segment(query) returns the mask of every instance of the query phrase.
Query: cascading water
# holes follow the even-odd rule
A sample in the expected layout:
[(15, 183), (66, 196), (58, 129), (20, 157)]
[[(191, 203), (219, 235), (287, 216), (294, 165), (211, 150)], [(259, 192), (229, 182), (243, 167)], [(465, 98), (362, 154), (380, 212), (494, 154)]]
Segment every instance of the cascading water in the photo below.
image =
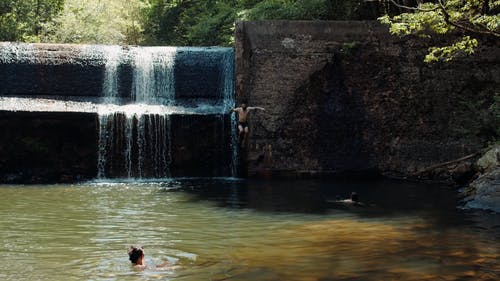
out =
[(115, 103), (118, 95), (118, 88), (119, 84), (118, 77), (118, 72), (117, 68), (120, 63), (120, 60), (122, 56), (122, 51), (121, 47), (117, 46), (101, 46), (106, 59), (105, 63), (105, 67), (104, 80), (103, 87), (104, 101), (108, 103)]
[[(234, 105), (234, 52), (231, 48), (165, 47), (139, 47), (91, 45), (0, 43), (0, 111), (19, 112), (41, 112), (29, 116), (56, 116), (55, 120), (63, 119), (68, 123), (64, 113), (68, 113), (83, 120), (92, 120), (93, 114), (97, 114), (98, 148), (92, 155), (93, 141), (80, 144), (87, 159), (97, 161), (97, 178), (160, 178), (182, 176), (236, 176), (236, 118), (228, 113)], [(73, 168), (61, 166), (65, 177), (72, 169), (79, 170), (83, 167), (76, 164)], [(92, 134), (93, 124), (85, 124), (87, 134)], [(90, 176), (93, 170), (85, 168)]]
[[(229, 110), (235, 107), (234, 90), (234, 73), (233, 52), (227, 52), (223, 54), (221, 61), (221, 66), (223, 75), (220, 83), (221, 87), (220, 91), (223, 95), (222, 98), (224, 106), (223, 107), (223, 113), (229, 112)], [(231, 157), (231, 173), (232, 177), (236, 177), (237, 173), (237, 160), (238, 142), (236, 129), (237, 125), (237, 121), (236, 117), (233, 113), (230, 118), (231, 141), (230, 145), (232, 154)], [(224, 115), (221, 115), (222, 123), (224, 119)]]
[(171, 160), (170, 130), (171, 126), (170, 115), (166, 114), (139, 114), (135, 113), (129, 114), (121, 112), (100, 114), (99, 118), (100, 124), (99, 141), (98, 178), (165, 178), (171, 176), (169, 168)]
[[(219, 73), (217, 102), (215, 104), (198, 102), (193, 107), (192, 100), (187, 107), (181, 99), (176, 99), (175, 76), (175, 60), (178, 49), (173, 47), (134, 47), (127, 53), (106, 50), (105, 54), (128, 56), (126, 58), (114, 57), (105, 59), (105, 76), (103, 88), (105, 100), (110, 101), (114, 97), (118, 96), (117, 74), (112, 72), (119, 70), (119, 66), (114, 60), (120, 63), (128, 63), (132, 69), (132, 78), (130, 98), (130, 103), (124, 106), (106, 107), (99, 114), (99, 127), (98, 178), (163, 178), (172, 176), (170, 166), (172, 162), (172, 116), (190, 114), (218, 116), (222, 129), (222, 135), (225, 135), (225, 120), (230, 108), (234, 107), (233, 66), (233, 52), (229, 49), (211, 49), (212, 53), (217, 52)], [(236, 166), (237, 148), (235, 126), (236, 119), (231, 117), (230, 142), (223, 144), (230, 146), (230, 176), (236, 176)], [(198, 53), (205, 50), (199, 48), (182, 48), (181, 52), (185, 54), (194, 50)]]
[[(135, 47), (129, 52), (133, 75), (130, 102), (137, 106), (129, 107), (119, 107), (114, 110), (99, 113), (100, 130), (99, 137), (98, 178), (108, 177), (163, 178), (170, 176), (169, 165), (171, 161), (171, 154), (169, 142), (170, 130), (170, 115), (164, 112), (152, 113), (148, 112), (152, 105), (163, 104), (169, 105), (173, 103), (175, 84), (173, 67), (175, 56), (175, 47)], [(121, 52), (108, 52), (111, 56), (106, 61), (105, 68), (105, 76), (103, 88), (105, 100), (111, 100), (118, 95), (117, 71), (119, 62), (123, 59), (113, 56)], [(120, 154), (124, 154), (122, 159), (115, 157)], [(123, 162), (124, 166), (120, 168), (118, 164)]]
[(135, 103), (156, 104), (173, 104), (175, 97), (174, 65), (176, 49), (175, 47), (137, 47), (132, 49), (133, 71), (132, 98)]

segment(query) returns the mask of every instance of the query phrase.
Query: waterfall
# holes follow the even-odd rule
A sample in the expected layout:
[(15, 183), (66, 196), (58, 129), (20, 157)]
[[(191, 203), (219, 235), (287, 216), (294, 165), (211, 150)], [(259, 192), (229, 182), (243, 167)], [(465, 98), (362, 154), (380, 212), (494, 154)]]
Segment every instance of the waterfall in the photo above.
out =
[(57, 113), (73, 113), (98, 116), (97, 155), (97, 175), (98, 179), (115, 178), (158, 178), (182, 176), (236, 176), (237, 157), (236, 118), (228, 111), (235, 106), (234, 89), (234, 51), (230, 48), (208, 47), (148, 47), (92, 45), (35, 44), (0, 42), (0, 110)]
[(133, 73), (132, 98), (136, 103), (157, 104), (157, 103), (172, 104), (175, 98), (175, 90), (174, 67), (175, 56), (176, 48), (172, 47), (137, 47), (133, 49), (133, 64), (134, 68)]
[[(235, 108), (234, 77), (234, 52), (232, 51), (230, 52), (225, 52), (222, 57), (221, 61), (222, 75), (223, 73), (220, 83), (220, 92), (224, 95), (222, 96), (223, 106), (223, 113), (228, 113), (230, 109)], [(231, 141), (230, 139), (231, 155), (231, 161), (230, 165), (231, 169), (231, 176), (236, 178), (237, 174), (238, 156), (237, 154), (238, 150), (237, 125), (237, 120), (235, 115), (231, 113), (230, 119)], [(225, 118), (223, 114), (221, 118)]]
[[(111, 112), (107, 111), (99, 114), (99, 123), (98, 178), (114, 177), (141, 178), (145, 177), (152, 178), (162, 178), (170, 176), (169, 165), (171, 159), (170, 142), (170, 116), (166, 113), (148, 113), (148, 105), (161, 104), (173, 104), (175, 91), (173, 70), (175, 55), (175, 47), (134, 47), (130, 53), (132, 57), (130, 58), (133, 69), (133, 76), (131, 94), (131, 103), (144, 105), (132, 108), (137, 110), (128, 111), (123, 106)], [(117, 69), (123, 55), (120, 47), (114, 46), (103, 49), (106, 57), (103, 91), (105, 101), (110, 102), (117, 96), (118, 86), (118, 78)], [(125, 164), (121, 173), (112, 172), (117, 166), (117, 161), (121, 161)]]
[[(173, 160), (172, 149), (172, 114), (183, 116), (187, 114), (202, 115), (211, 115), (219, 119), (221, 138), (213, 138), (212, 142), (218, 145), (229, 146), (230, 156), (229, 163), (219, 160), (214, 163), (230, 166), (225, 174), (236, 177), (237, 156), (236, 117), (231, 115), (229, 126), (225, 120), (230, 109), (234, 107), (234, 66), (232, 49), (216, 48), (211, 49), (195, 48), (182, 48), (184, 58), (194, 51), (199, 57), (201, 52), (207, 52), (208, 63), (217, 63), (218, 77), (216, 90), (218, 95), (214, 97), (219, 102), (206, 104), (191, 100), (193, 92), (182, 98), (176, 99), (176, 82), (175, 77), (176, 55), (179, 48), (169, 47), (133, 47), (127, 50), (116, 47), (102, 47), (98, 52), (105, 58), (101, 58), (104, 67), (103, 90), (104, 102), (114, 103), (121, 81), (118, 72), (121, 64), (127, 64), (131, 68), (130, 105), (103, 105), (98, 112), (99, 120), (98, 178), (163, 178), (172, 176), (171, 165)], [(190, 67), (196, 60), (190, 59), (189, 63)], [(194, 75), (184, 73), (184, 77), (191, 77)], [(231, 137), (225, 142), (227, 133)], [(200, 100), (206, 101), (207, 97)], [(184, 87), (190, 90), (194, 88)], [(188, 126), (200, 126), (191, 124)], [(224, 169), (214, 169), (220, 171)]]
[(0, 42), (0, 110), (59, 113), (69, 112), (90, 114), (97, 113), (98, 119), (97, 177), (101, 179), (110, 178), (161, 178), (174, 176), (236, 176), (237, 158), (236, 116), (227, 114), (235, 106), (234, 89), (234, 51), (230, 48), (208, 47), (148, 47), (92, 45), (35, 44)]
[(118, 76), (118, 67), (121, 61), (122, 53), (122, 48), (119, 46), (101, 46), (103, 53), (105, 57), (105, 67), (103, 87), (103, 91), (104, 101), (107, 103), (115, 103), (118, 96), (118, 87), (119, 83)]
[(171, 160), (170, 133), (171, 124), (169, 115), (151, 114), (131, 114), (116, 112), (115, 113), (99, 114), (100, 131), (99, 136), (99, 149), (98, 178), (165, 178), (171, 176), (169, 168)]

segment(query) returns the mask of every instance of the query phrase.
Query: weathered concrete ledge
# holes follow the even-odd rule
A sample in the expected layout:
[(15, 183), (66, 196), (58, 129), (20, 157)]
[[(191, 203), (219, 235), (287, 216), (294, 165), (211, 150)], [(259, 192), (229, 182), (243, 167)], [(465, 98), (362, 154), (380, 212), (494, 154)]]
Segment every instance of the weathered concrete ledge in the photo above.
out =
[[(130, 102), (134, 86), (134, 75), (141, 71), (140, 76), (147, 72), (147, 76), (139, 79), (166, 80), (166, 72), (171, 72), (172, 81), (167, 82), (175, 85), (174, 94), (175, 99), (188, 101), (194, 99), (217, 99), (223, 95), (223, 83), (227, 66), (231, 65), (230, 74), (232, 78), (233, 52), (232, 48), (206, 47), (150, 47), (128, 46), (60, 44), (36, 44), (5, 42), (0, 42), (0, 96), (61, 96), (70, 98), (89, 97), (100, 97), (105, 96), (107, 80), (111, 80), (115, 91), (114, 95)], [(157, 96), (162, 99), (172, 97)], [(149, 84), (144, 87), (154, 87)], [(168, 64), (171, 69), (166, 70)]]
[[(238, 100), (266, 108), (265, 112), (257, 112), (250, 118), (251, 134), (244, 171), (253, 176), (263, 172), (268, 175), (291, 174), (297, 175), (307, 170), (309, 174), (322, 174), (376, 171), (383, 175), (402, 178), (414, 178), (453, 182), (467, 181), (474, 172), (469, 169), (477, 158), (465, 156), (476, 155), (495, 135), (495, 119), (486, 111), (493, 101), (492, 96), (500, 87), (500, 53), (498, 45), (482, 45), (472, 57), (460, 57), (449, 63), (426, 64), (422, 61), (429, 44), (440, 44), (444, 38), (392, 37), (385, 27), (376, 22), (257, 21), (237, 23), (235, 35), (236, 85)], [(441, 169), (426, 170), (436, 165)], [(452, 161), (462, 158), (466, 160), (457, 162)]]
[[(54, 183), (83, 181), (96, 179), (98, 171), (99, 129), (99, 121), (98, 114), (94, 112), (55, 112), (41, 111), (37, 112), (17, 111), (0, 111), (0, 127), (2, 131), (0, 135), (0, 183)], [(230, 149), (231, 135), (229, 115), (222, 115), (172, 114), (171, 118), (170, 137), (169, 143), (170, 163), (169, 169), (172, 177), (209, 177), (226, 176), (230, 174), (231, 153)], [(116, 169), (110, 169), (109, 178), (126, 178), (123, 167)], [(116, 159), (123, 158), (125, 151), (119, 151), (112, 157)], [(128, 141), (116, 136), (116, 141)], [(128, 164), (124, 161), (120, 161), (123, 166)]]

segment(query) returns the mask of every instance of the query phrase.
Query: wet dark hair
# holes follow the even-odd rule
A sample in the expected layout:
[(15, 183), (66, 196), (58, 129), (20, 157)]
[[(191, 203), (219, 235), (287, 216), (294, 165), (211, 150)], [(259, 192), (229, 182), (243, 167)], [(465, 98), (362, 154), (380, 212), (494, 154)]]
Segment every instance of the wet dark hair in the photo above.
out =
[(132, 263), (136, 264), (138, 260), (144, 253), (144, 252), (141, 246), (130, 246), (130, 247), (128, 250), (129, 259)]
[(351, 195), (351, 200), (354, 202), (358, 202), (359, 200), (359, 198), (356, 192), (352, 192)]

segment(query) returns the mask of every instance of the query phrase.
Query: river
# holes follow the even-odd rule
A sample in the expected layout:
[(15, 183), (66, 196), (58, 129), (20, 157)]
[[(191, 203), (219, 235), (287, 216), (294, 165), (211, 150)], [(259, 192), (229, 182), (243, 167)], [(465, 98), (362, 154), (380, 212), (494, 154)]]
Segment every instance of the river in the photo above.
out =
[[(457, 207), (456, 191), (448, 186), (418, 184), (387, 180), (371, 181), (315, 180), (268, 181), (210, 178), (206, 179), (169, 179), (162, 181), (91, 182), (74, 185), (0, 185), (0, 258), (0, 279), (6, 280), (291, 280), (500, 280), (500, 214), (465, 211)], [(140, 272), (132, 268), (127, 255), (127, 247), (138, 244), (144, 247), (148, 267)], [(353, 191), (359, 195), (362, 207), (337, 202)], [(154, 266), (167, 261), (171, 266), (164, 268)]]

